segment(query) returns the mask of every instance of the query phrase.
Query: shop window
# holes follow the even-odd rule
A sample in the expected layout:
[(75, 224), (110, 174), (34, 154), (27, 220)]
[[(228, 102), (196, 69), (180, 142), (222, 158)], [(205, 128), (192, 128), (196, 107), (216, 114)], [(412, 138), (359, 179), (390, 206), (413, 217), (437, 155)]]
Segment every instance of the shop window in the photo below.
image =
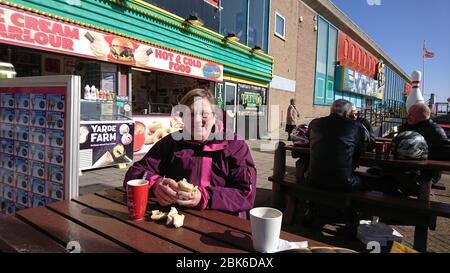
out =
[(350, 97), (350, 102), (354, 105), (356, 106), (357, 104), (357, 98), (356, 100), (357, 95), (355, 94), (351, 94)]
[(358, 108), (362, 108), (363, 106), (363, 98), (359, 96), (357, 98), (356, 107)]
[(267, 53), (268, 28), (269, 19), (268, 21), (269, 13), (269, 0), (249, 0), (249, 23), (248, 34), (247, 45), (252, 48), (255, 46), (260, 46)]
[(37, 76), (41, 76), (41, 66), (42, 54), (32, 53), (30, 51), (13, 48), (11, 52), (12, 58), (11, 62), (14, 66), (17, 74), (16, 77), (24, 77)]
[(275, 14), (275, 35), (284, 40), (285, 38), (285, 19), (282, 15), (277, 12)]
[(62, 62), (60, 58), (56, 58), (46, 57), (44, 60), (44, 72), (50, 74), (60, 74), (61, 72), (61, 68)]
[(334, 100), (334, 80), (336, 67), (337, 53), (337, 47), (338, 33), (337, 29), (329, 25), (328, 36), (327, 67), (327, 90), (326, 95), (325, 104), (332, 104)]
[(214, 83), (208, 81), (166, 73), (158, 72), (156, 71), (148, 72), (136, 70), (132, 70), (132, 75), (133, 91), (132, 93), (133, 115), (170, 115), (172, 111), (173, 106), (178, 104), (182, 97), (189, 91), (195, 88), (203, 88), (209, 90), (214, 94)]
[(317, 45), (315, 90), (314, 97), (314, 104), (331, 105), (335, 98), (334, 89), (335, 82), (334, 81), (337, 57), (337, 49), (338, 33), (337, 29), (321, 18), (319, 18), (318, 23)]
[[(205, 27), (214, 31), (219, 32), (219, 23), (220, 17), (219, 12), (219, 8), (215, 1), (195, 0), (172, 1), (162, 0), (143, 0), (146, 2), (156, 6), (179, 16), (183, 18), (187, 18), (191, 15), (195, 15), (200, 18), (203, 22)], [(223, 2), (231, 2), (229, 1), (220, 1)]]
[[(220, 31), (223, 35), (227, 35), (229, 33), (233, 33), (239, 37), (241, 43), (246, 43), (247, 39), (247, 22), (248, 4), (248, 0), (236, 0), (232, 1), (221, 1), (221, 5), (223, 9), (221, 13), (220, 20)], [(167, 1), (170, 2), (181, 2), (179, 1)]]
[(81, 61), (77, 61), (75, 69), (74, 74), (81, 76), (81, 83), (83, 90), (87, 86), (91, 87), (91, 91), (97, 90), (98, 92), (87, 97), (82, 96), (84, 99), (97, 100), (112, 100), (116, 97), (117, 93), (117, 65), (113, 64), (94, 61)]
[(314, 104), (324, 104), (325, 102), (326, 85), (327, 63), (328, 39), (328, 27), (327, 23), (323, 20), (319, 18), (318, 24), (317, 45), (316, 75), (315, 89)]
[(243, 112), (239, 113), (242, 115), (257, 115), (258, 113), (261, 115), (263, 114), (265, 109), (260, 106), (266, 105), (266, 94), (267, 90), (265, 88), (253, 86), (245, 84), (238, 84), (238, 102), (241, 107), (242, 105)]

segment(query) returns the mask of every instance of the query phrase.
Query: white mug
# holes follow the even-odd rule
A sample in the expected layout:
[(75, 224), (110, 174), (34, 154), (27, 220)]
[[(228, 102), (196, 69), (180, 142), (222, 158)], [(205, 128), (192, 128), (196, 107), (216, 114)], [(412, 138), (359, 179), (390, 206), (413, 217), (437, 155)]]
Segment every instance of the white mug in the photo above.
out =
[(252, 233), (253, 246), (256, 251), (264, 253), (268, 253), (275, 252), (278, 248), (279, 243), (282, 220), (282, 212), (276, 209), (268, 207), (258, 207), (250, 210), (250, 217)]

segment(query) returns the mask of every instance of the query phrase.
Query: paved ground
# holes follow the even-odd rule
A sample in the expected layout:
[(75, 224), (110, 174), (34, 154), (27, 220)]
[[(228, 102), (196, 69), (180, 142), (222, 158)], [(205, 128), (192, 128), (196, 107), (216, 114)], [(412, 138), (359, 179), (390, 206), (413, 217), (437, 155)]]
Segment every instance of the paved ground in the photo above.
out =
[[(257, 192), (255, 206), (271, 206), (271, 192), (272, 184), (266, 179), (272, 174), (273, 164), (273, 152), (267, 151), (261, 151), (261, 144), (268, 143), (261, 141), (248, 141), (257, 169)], [(325, 224), (308, 228), (296, 225), (288, 226), (284, 226), (287, 230), (310, 238), (337, 246), (350, 248), (360, 251), (365, 251), (364, 245), (355, 239), (349, 239), (344, 235), (341, 224)], [(113, 187), (121, 186), (126, 169), (120, 169), (113, 167), (86, 171), (80, 177), (80, 194), (82, 195)], [(450, 253), (450, 220), (439, 216), (436, 231), (429, 231), (428, 248), (428, 252), (443, 252)], [(442, 182), (447, 186), (447, 191), (437, 190), (433, 190), (433, 198), (437, 201), (450, 203), (450, 175), (448, 174), (443, 176)], [(404, 237), (404, 245), (412, 246), (414, 227), (406, 227), (394, 226)], [(289, 155), (287, 161), (287, 171), (294, 171), (295, 161)]]

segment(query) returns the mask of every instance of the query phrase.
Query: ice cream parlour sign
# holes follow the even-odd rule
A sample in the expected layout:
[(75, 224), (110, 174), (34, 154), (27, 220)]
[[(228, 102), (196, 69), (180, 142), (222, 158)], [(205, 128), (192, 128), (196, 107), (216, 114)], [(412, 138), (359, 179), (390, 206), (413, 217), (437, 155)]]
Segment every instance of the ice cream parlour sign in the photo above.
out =
[(218, 64), (160, 48), (137, 42), (133, 40), (77, 26), (73, 24), (65, 23), (28, 12), (0, 6), (0, 42), (57, 52), (72, 55), (79, 56), (133, 66), (137, 66), (162, 71), (219, 82), (223, 81), (223, 65)]

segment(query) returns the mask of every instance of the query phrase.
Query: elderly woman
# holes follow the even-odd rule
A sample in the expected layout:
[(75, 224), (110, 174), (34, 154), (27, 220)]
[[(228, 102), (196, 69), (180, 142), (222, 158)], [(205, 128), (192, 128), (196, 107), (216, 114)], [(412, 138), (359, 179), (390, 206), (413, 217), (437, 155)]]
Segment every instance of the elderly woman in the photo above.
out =
[[(224, 211), (245, 218), (248, 210), (252, 208), (255, 200), (256, 182), (256, 168), (248, 147), (245, 141), (237, 139), (235, 133), (229, 137), (225, 137), (223, 122), (219, 117), (214, 98), (209, 91), (202, 89), (195, 89), (188, 92), (181, 100), (179, 105), (185, 105), (190, 115), (183, 117), (186, 126), (183, 132), (174, 133), (165, 137), (155, 144), (143, 158), (130, 167), (125, 177), (124, 184), (129, 180), (143, 177), (149, 181), (151, 193), (161, 205), (166, 206), (175, 204), (200, 210), (207, 209), (214, 209)], [(199, 188), (193, 192), (186, 192), (181, 190), (177, 182), (184, 178)]]

